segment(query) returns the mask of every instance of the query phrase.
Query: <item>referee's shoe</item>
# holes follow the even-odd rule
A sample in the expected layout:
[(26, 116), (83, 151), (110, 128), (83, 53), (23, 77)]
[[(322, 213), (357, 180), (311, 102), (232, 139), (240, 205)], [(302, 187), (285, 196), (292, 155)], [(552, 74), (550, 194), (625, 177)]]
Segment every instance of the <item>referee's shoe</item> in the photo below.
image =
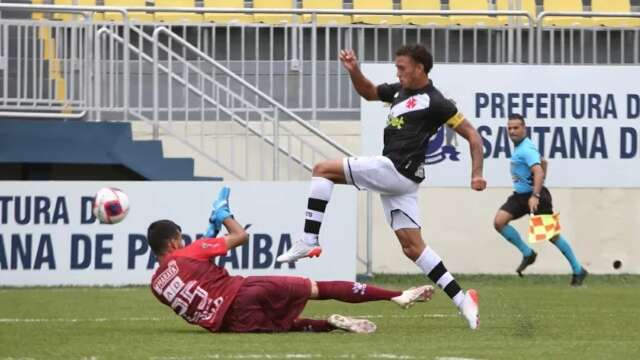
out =
[(527, 256), (524, 256), (520, 264), (516, 270), (517, 274), (521, 277), (523, 276), (522, 272), (529, 266), (533, 264), (536, 260), (538, 254), (534, 251), (532, 251), (531, 255)]
[(302, 258), (309, 257), (317, 257), (321, 255), (322, 249), (318, 244), (310, 245), (306, 244), (303, 240), (297, 240), (289, 250), (276, 258), (276, 262), (294, 262)]

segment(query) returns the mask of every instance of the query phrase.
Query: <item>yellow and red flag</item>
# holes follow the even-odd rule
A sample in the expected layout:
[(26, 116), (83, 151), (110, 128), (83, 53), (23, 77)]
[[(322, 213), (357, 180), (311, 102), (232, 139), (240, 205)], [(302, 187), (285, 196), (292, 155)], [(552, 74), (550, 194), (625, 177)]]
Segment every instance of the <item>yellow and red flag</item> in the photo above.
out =
[(536, 243), (550, 240), (560, 233), (561, 228), (559, 220), (559, 216), (558, 212), (553, 214), (548, 214), (534, 215), (530, 216), (528, 238), (529, 243)]

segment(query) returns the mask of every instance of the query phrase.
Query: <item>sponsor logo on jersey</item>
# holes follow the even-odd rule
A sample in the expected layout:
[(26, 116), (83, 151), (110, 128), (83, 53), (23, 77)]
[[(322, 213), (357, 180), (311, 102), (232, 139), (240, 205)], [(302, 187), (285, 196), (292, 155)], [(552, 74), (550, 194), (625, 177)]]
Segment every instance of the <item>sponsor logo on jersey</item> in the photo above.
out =
[(155, 293), (161, 294), (167, 283), (173, 279), (178, 273), (179, 269), (175, 260), (171, 260), (168, 264), (166, 269), (160, 274), (158, 276), (153, 283), (153, 289), (157, 292)]
[(202, 243), (201, 241), (201, 248), (204, 249), (217, 247), (220, 244), (211, 244), (203, 241)]
[(390, 114), (388, 119), (387, 124), (388, 127), (392, 127), (399, 130), (403, 128), (404, 124), (405, 124), (404, 119), (402, 116), (398, 117), (395, 117)]

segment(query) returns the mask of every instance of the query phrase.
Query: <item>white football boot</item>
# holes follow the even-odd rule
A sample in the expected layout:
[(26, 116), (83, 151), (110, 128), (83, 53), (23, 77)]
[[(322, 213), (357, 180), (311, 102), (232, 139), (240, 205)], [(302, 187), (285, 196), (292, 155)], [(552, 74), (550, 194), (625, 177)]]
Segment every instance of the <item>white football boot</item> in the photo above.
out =
[(334, 314), (327, 319), (329, 323), (337, 328), (350, 332), (359, 333), (372, 333), (376, 331), (377, 327), (374, 323), (368, 320), (364, 319), (356, 319), (351, 317)]
[(472, 330), (476, 330), (479, 326), (479, 295), (477, 291), (473, 289), (470, 289), (466, 291), (464, 299), (460, 307), (459, 307), (461, 315), (467, 320), (469, 326)]
[(391, 299), (394, 302), (404, 309), (407, 309), (414, 305), (417, 302), (423, 302), (428, 301), (432, 298), (434, 291), (434, 287), (430, 285), (423, 285), (425, 286), (413, 287), (402, 292), (402, 294)]
[(301, 240), (297, 240), (288, 251), (282, 254), (276, 258), (276, 262), (294, 262), (302, 258), (309, 257), (317, 257), (321, 255), (322, 249), (318, 244), (313, 245), (309, 245)]

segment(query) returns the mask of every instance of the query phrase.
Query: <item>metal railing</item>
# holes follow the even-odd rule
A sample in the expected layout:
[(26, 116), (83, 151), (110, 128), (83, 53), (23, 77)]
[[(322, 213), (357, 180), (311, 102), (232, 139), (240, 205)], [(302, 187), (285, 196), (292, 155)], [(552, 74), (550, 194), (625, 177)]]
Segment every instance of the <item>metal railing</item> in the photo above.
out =
[[(83, 22), (97, 31), (98, 26), (106, 26), (121, 34), (127, 43), (132, 43), (128, 37), (137, 30), (149, 33), (166, 23), (129, 23), (128, 12), (143, 11), (148, 13), (163, 12), (292, 14), (294, 23), (279, 25), (251, 24), (229, 24), (222, 26), (210, 23), (186, 24), (172, 24), (173, 32), (182, 32), (181, 37), (289, 109), (306, 118), (317, 119), (320, 112), (326, 117), (342, 119), (355, 117), (359, 109), (359, 98), (350, 85), (347, 75), (337, 60), (338, 51), (344, 47), (355, 47), (362, 61), (391, 61), (397, 43), (418, 41), (430, 44), (438, 62), (531, 62), (533, 58), (533, 37), (528, 35), (526, 47), (522, 44), (523, 32), (532, 33), (533, 20), (527, 12), (511, 11), (498, 12), (486, 11), (383, 11), (275, 9), (135, 8), (120, 9), (124, 23), (94, 22), (92, 14), (118, 10), (106, 7), (72, 7), (9, 5), (2, 4), (0, 8), (20, 9), (32, 11), (87, 13)], [(497, 28), (452, 27), (446, 29), (405, 25), (389, 26), (361, 25), (317, 25), (317, 16), (327, 14), (457, 16), (500, 15), (521, 17), (528, 20), (528, 29), (521, 26)], [(144, 96), (142, 87), (138, 86), (137, 93), (127, 94), (136, 87), (126, 87), (105, 102), (88, 104), (89, 111), (101, 106), (103, 110), (114, 112), (113, 118), (127, 114), (130, 102), (139, 101)], [(119, 81), (130, 83), (128, 77), (135, 76), (145, 84), (151, 83), (151, 75), (148, 67), (132, 67), (128, 52), (121, 52), (122, 60), (115, 69), (121, 74), (112, 73), (113, 79), (103, 79), (108, 82)], [(311, 23), (299, 23), (303, 15), (311, 15)], [(22, 20), (25, 25), (38, 26), (42, 20), (31, 22)]]
[[(603, 28), (595, 26), (557, 27), (544, 25), (545, 19), (556, 17), (577, 17), (592, 18), (596, 17), (607, 18), (640, 18), (640, 12), (623, 13), (607, 12), (541, 12), (536, 19), (536, 44), (537, 64), (613, 64), (640, 64), (640, 27)], [(612, 31), (619, 35), (619, 46), (618, 53), (619, 61), (612, 62)], [(606, 52), (598, 52), (598, 33), (604, 33), (606, 44)], [(632, 55), (629, 59), (625, 54), (627, 47), (625, 40), (625, 33), (632, 33), (631, 49)], [(589, 36), (591, 40), (591, 52), (589, 59), (585, 50)], [(577, 31), (580, 44), (576, 50), (574, 37)], [(598, 53), (604, 53), (605, 61), (598, 61)], [(557, 36), (560, 43), (557, 48), (555, 44)], [(547, 60), (542, 59), (544, 54), (549, 55)], [(565, 44), (567, 36), (569, 44)], [(560, 58), (556, 59), (557, 52)], [(576, 53), (580, 54), (577, 58)]]
[[(2, 20), (0, 27), (0, 68), (4, 76), (0, 108), (7, 115), (20, 116), (28, 111), (36, 116), (79, 117), (86, 115), (85, 110), (112, 112), (111, 118), (123, 118), (132, 104), (139, 107), (146, 104), (144, 87), (152, 83), (151, 68), (129, 60), (129, 51), (121, 52), (109, 79), (103, 79), (102, 85), (117, 81), (135, 86), (125, 86), (115, 94), (102, 93), (111, 97), (102, 99), (88, 91), (79, 91), (81, 84), (93, 83), (92, 61), (84, 61), (92, 56), (91, 45), (79, 41), (93, 42), (90, 34), (105, 26), (120, 34), (127, 43), (134, 43), (129, 37), (136, 34), (151, 34), (154, 29), (167, 23), (130, 23), (129, 11), (161, 12), (273, 14), (288, 14), (293, 16), (293, 23), (279, 25), (192, 23), (171, 24), (172, 29), (188, 42), (300, 116), (314, 120), (320, 118), (358, 118), (359, 100), (337, 58), (339, 48), (354, 47), (363, 62), (391, 62), (396, 44), (415, 41), (424, 43), (431, 47), (437, 62), (462, 63), (550, 63), (558, 64), (639, 63), (640, 28), (616, 29), (588, 28), (566, 29), (544, 26), (544, 19), (553, 16), (618, 17), (640, 17), (639, 13), (541, 13), (535, 20), (524, 11), (419, 11), (276, 9), (233, 9), (133, 7), (125, 9), (105, 7), (71, 7), (0, 4), (0, 10), (14, 10), (79, 14), (84, 20), (75, 22), (12, 20)], [(318, 25), (317, 16), (328, 15), (509, 16), (510, 25), (502, 27), (484, 27), (388, 25), (383, 26), (354, 24), (342, 25)], [(33, 35), (34, 29), (49, 27), (58, 61), (45, 61), (33, 51), (8, 52), (17, 45), (38, 50), (47, 46)], [(41, 84), (34, 83), (32, 73), (23, 71), (39, 61), (42, 65), (35, 66), (63, 70), (39, 75)], [(105, 12), (120, 12), (123, 22), (94, 22), (93, 14)], [(302, 15), (310, 16), (310, 23), (302, 23)], [(81, 63), (89, 64), (77, 71), (73, 69)], [(18, 87), (22, 92), (19, 97), (14, 96)], [(20, 40), (11, 34), (23, 34)], [(140, 109), (150, 113), (154, 109), (148, 108)], [(52, 80), (52, 75), (60, 77), (59, 81)], [(182, 105), (174, 104), (175, 110)]]
[[(94, 104), (90, 101), (92, 88), (90, 84), (93, 74), (92, 63), (94, 29), (92, 28), (91, 15), (99, 7), (13, 4), (0, 4), (0, 11), (17, 11), (31, 13), (56, 13), (71, 14), (84, 19), (79, 22), (61, 22), (44, 20), (30, 21), (22, 20), (0, 19), (0, 63), (3, 64), (2, 91), (0, 95), (0, 116), (39, 118), (83, 118)], [(109, 11), (122, 14), (121, 26), (125, 35), (125, 40), (129, 42), (129, 19), (126, 8), (100, 7), (101, 11)], [(125, 108), (128, 108), (128, 89), (125, 89)], [(122, 60), (127, 68), (128, 53)], [(12, 33), (18, 34), (15, 39), (10, 38)], [(11, 58), (11, 51), (15, 51), (15, 58)], [(124, 74), (128, 82), (128, 69)], [(14, 63), (15, 71), (11, 70)]]
[[(310, 170), (315, 160), (329, 158), (316, 145), (304, 139), (286, 125), (283, 121), (293, 122), (329, 146), (341, 156), (351, 156), (350, 152), (316, 129), (282, 105), (181, 38), (163, 26), (154, 30), (153, 37), (154, 118), (156, 122), (160, 119), (160, 90), (161, 85), (159, 74), (161, 60), (159, 35), (165, 35), (199, 57), (205, 64), (211, 66), (247, 91), (243, 96), (217, 81), (199, 68), (193, 65), (170, 50), (166, 52), (168, 57), (166, 61), (170, 64), (172, 59), (176, 59), (178, 65), (183, 67), (184, 91), (186, 97), (190, 92), (198, 97), (200, 118), (207, 118), (206, 112), (212, 111), (216, 113), (215, 121), (221, 121), (225, 115), (262, 141), (273, 148), (271, 161), (272, 167), (270, 176), (271, 180), (279, 180), (281, 170), (280, 159), (282, 155), (288, 160), (283, 167), (286, 171), (287, 179), (291, 179), (295, 169), (291, 170), (291, 164), (297, 164), (300, 170)], [(244, 174), (249, 175), (249, 164), (254, 160), (249, 158), (249, 149), (244, 148)], [(198, 87), (189, 86), (189, 70), (195, 74)], [(266, 105), (257, 106), (246, 97), (253, 96)], [(259, 163), (264, 163), (263, 153), (259, 152)], [(168, 65), (167, 74), (176, 74)], [(264, 179), (265, 170), (261, 168), (260, 178)], [(167, 82), (172, 83), (173, 76), (166, 76)], [(310, 161), (305, 161), (305, 150), (310, 151), (307, 156)], [(297, 172), (306, 178), (308, 172)], [(212, 91), (209, 96), (205, 90), (210, 87)], [(168, 115), (172, 112), (171, 106), (168, 106)], [(219, 159), (222, 152), (216, 150)], [(269, 111), (261, 110), (268, 106)], [(166, 99), (171, 104), (170, 96)], [(241, 108), (234, 112), (233, 108)], [(245, 141), (246, 146), (250, 141)]]
[[(153, 138), (158, 139), (161, 130), (176, 138), (206, 159), (239, 179), (268, 179), (277, 180), (282, 174), (287, 179), (306, 178), (314, 160), (327, 158), (326, 152), (302, 137), (303, 130), (340, 156), (350, 155), (348, 151), (290, 111), (164, 27), (155, 28), (152, 36), (134, 31), (139, 37), (137, 46), (129, 44), (128, 51), (132, 52), (133, 67), (147, 62), (153, 69), (153, 93), (150, 106), (143, 104), (145, 98), (130, 108), (130, 114), (153, 125)], [(103, 74), (103, 70), (109, 72), (116, 68), (113, 54), (117, 54), (117, 44), (124, 49), (124, 40), (107, 28), (102, 28), (98, 33), (96, 44), (96, 69), (98, 78), (114, 78)], [(212, 69), (231, 80), (245, 92), (244, 97), (235, 92), (212, 75)], [(200, 59), (199, 67), (173, 49), (174, 41)], [(242, 132), (236, 132), (234, 141), (229, 141), (230, 134), (220, 134), (220, 129), (231, 121), (239, 126)], [(112, 99), (122, 87), (122, 82), (112, 81), (104, 100)], [(198, 106), (173, 108), (175, 93), (186, 103), (198, 104)], [(264, 149), (255, 149), (256, 141), (271, 148), (272, 155), (269, 159), (263, 158)], [(249, 158), (250, 154), (259, 154), (257, 173), (250, 173), (249, 165), (256, 162)], [(250, 96), (254, 96), (272, 109), (267, 112), (256, 106)], [(152, 57), (142, 50), (144, 39), (152, 43)], [(177, 112), (183, 113), (179, 128), (174, 127), (173, 116)], [(104, 35), (109, 35), (111, 45), (106, 52), (103, 46), (108, 43), (103, 40)], [(292, 130), (281, 120), (296, 124), (299, 128)], [(161, 34), (171, 39), (165, 44), (159, 40)], [(272, 164), (270, 172), (266, 171), (264, 164)], [(96, 88), (96, 95), (99, 99), (103, 94)], [(235, 158), (236, 153), (244, 154), (244, 158)], [(190, 130), (196, 129), (196, 135), (190, 134)], [(237, 144), (242, 144), (244, 148), (238, 148)], [(210, 66), (208, 72), (202, 69)], [(166, 88), (173, 91), (159, 91)], [(279, 160), (286, 160), (282, 166)], [(182, 91), (175, 90), (178, 85)], [(96, 118), (101, 117), (99, 110)], [(144, 111), (150, 108), (153, 112)]]

